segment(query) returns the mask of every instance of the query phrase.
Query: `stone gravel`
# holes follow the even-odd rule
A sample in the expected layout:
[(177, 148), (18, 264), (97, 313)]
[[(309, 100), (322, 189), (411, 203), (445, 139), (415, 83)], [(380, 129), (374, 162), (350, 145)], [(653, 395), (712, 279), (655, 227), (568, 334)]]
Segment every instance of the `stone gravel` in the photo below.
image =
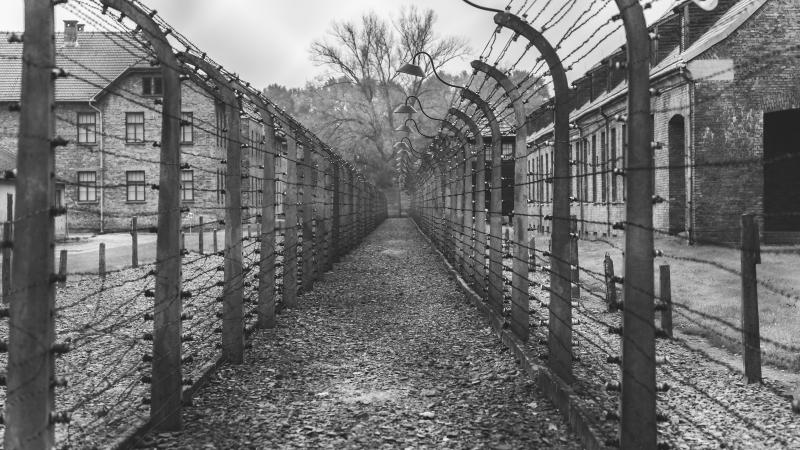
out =
[(476, 310), (470, 307), (437, 256), (409, 219), (389, 219), (316, 283), (313, 290), (301, 296), (298, 308), (281, 312), (276, 329), (256, 332), (244, 365), (222, 367), (184, 410), (184, 431), (151, 435), (140, 441), (140, 448), (482, 448), (508, 449), (525, 448), (581, 448), (575, 436), (568, 431), (556, 409), (527, 377)]

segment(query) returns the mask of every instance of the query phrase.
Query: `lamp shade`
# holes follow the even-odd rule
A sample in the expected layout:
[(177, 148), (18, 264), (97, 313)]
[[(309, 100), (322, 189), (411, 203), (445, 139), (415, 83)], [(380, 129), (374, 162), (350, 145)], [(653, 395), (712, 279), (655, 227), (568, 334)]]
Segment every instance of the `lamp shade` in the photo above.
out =
[(395, 131), (400, 132), (410, 133), (411, 131), (411, 129), (406, 125), (404, 124), (400, 126), (396, 128), (395, 127)]
[(401, 141), (396, 143), (395, 143), (393, 147), (396, 149), (400, 149), (400, 148), (404, 149), (407, 148), (407, 144), (405, 142)]
[(392, 112), (395, 114), (413, 114), (417, 113), (417, 111), (414, 107), (407, 104), (403, 104), (399, 106)]
[(407, 74), (413, 76), (423, 78), (426, 76), (424, 72), (420, 66), (410, 63), (406, 63), (396, 71), (399, 73)]

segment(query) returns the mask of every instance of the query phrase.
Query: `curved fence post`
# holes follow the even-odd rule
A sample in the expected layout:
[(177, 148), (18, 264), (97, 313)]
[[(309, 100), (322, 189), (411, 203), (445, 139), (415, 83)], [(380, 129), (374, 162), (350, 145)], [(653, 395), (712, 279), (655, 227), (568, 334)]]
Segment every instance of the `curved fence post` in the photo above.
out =
[(501, 86), (511, 101), (517, 123), (516, 128), (514, 162), (515, 166), (514, 183), (514, 208), (513, 208), (515, 244), (512, 258), (511, 329), (521, 340), (527, 341), (529, 334), (529, 288), (527, 264), (527, 201), (525, 194), (524, 186), (526, 175), (526, 167), (524, 158), (519, 157), (527, 154), (527, 132), (525, 108), (516, 86), (511, 80), (496, 68), (478, 60), (474, 60), (471, 64), (472, 68), (486, 74)]
[(502, 273), (503, 269), (501, 244), (502, 240), (502, 141), (501, 131), (496, 117), (490, 106), (474, 92), (464, 88), (461, 92), (462, 97), (477, 106), (487, 120), (491, 131), (492, 165), (490, 188), (490, 208), (489, 213), (490, 231), (487, 243), (489, 247), (488, 292), (489, 302), (496, 314), (502, 315), (504, 296), (503, 290), (504, 282)]
[(181, 253), (179, 236), (181, 231), (180, 192), (180, 160), (181, 83), (178, 70), (180, 65), (166, 36), (150, 14), (144, 12), (132, 2), (121, 0), (100, 0), (103, 5), (117, 10), (128, 17), (142, 29), (144, 36), (152, 46), (160, 63), (163, 83), (162, 128), (160, 151), (160, 167), (156, 261), (156, 274), (150, 419), (158, 430), (167, 431), (181, 429), (181, 399), (182, 385), (181, 362)]
[[(240, 115), (238, 99), (232, 86), (216, 67), (201, 57), (186, 52), (178, 55), (183, 61), (204, 72), (215, 83), (227, 117), (226, 126), (226, 159), (227, 171), (226, 176), (225, 215), (224, 282), (222, 321), (222, 357), (230, 363), (241, 364), (244, 360), (244, 330), (243, 321), (244, 317), (243, 296), (242, 218), (241, 183), (242, 176)], [(218, 92), (211, 91), (212, 95)]]
[(620, 448), (655, 448), (657, 444), (656, 409), (656, 378), (655, 357), (654, 296), (652, 185), (652, 148), (650, 140), (650, 95), (649, 88), (650, 66), (650, 41), (642, 6), (637, 0), (616, 0), (626, 33), (628, 58), (628, 138), (629, 146), (628, 165), (625, 169), (627, 195), (625, 231), (625, 279), (623, 285), (624, 312), (623, 317), (621, 408)]
[(474, 193), (475, 213), (473, 224), (475, 231), (474, 249), (475, 257), (473, 261), (476, 280), (477, 290), (484, 299), (487, 295), (486, 286), (486, 257), (485, 253), (486, 241), (486, 231), (485, 184), (485, 148), (482, 135), (476, 123), (465, 113), (452, 107), (448, 112), (465, 123), (472, 133), (473, 137), (473, 152), (476, 156)]

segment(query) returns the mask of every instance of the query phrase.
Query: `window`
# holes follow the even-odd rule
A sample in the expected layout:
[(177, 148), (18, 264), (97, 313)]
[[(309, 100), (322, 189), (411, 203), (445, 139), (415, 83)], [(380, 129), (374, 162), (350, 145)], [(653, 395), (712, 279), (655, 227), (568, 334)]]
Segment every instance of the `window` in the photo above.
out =
[(514, 154), (514, 144), (510, 142), (506, 142), (502, 143), (502, 150), (501, 154), (503, 159), (509, 159), (513, 158)]
[(581, 174), (582, 172), (581, 180), (583, 184), (583, 195), (582, 197), (584, 202), (588, 202), (589, 198), (589, 180), (586, 178), (588, 177), (589, 165), (590, 164), (588, 156), (589, 143), (588, 139), (583, 139), (583, 155), (581, 167)]
[[(622, 135), (622, 165), (623, 169), (627, 169), (628, 165), (628, 144), (627, 129), (626, 125), (622, 125), (621, 133)], [(623, 201), (626, 201), (627, 197), (625, 176), (620, 176), (621, 184)]]
[(181, 112), (180, 137), (180, 142), (183, 144), (188, 144), (193, 143), (193, 112)]
[(597, 142), (596, 135), (592, 135), (591, 160), (591, 166), (592, 188), (592, 202), (595, 203), (597, 202), (597, 146)]
[(163, 95), (163, 85), (162, 78), (157, 76), (147, 76), (142, 78), (142, 94), (149, 96), (159, 96)]
[(618, 185), (617, 180), (618, 176), (614, 173), (617, 167), (617, 128), (610, 128), (610, 168), (611, 176), (610, 174), (611, 186), (611, 202), (617, 202), (618, 198)]
[(227, 148), (227, 119), (225, 113), (225, 108), (217, 106), (216, 111), (216, 141), (217, 147), (223, 149)]
[(78, 135), (77, 142), (83, 144), (92, 144), (96, 143), (96, 113), (92, 112), (93, 113), (78, 113), (77, 118)]
[(143, 202), (146, 200), (145, 195), (145, 171), (126, 171), (127, 199), (128, 202)]
[(97, 193), (96, 172), (92, 171), (80, 171), (78, 174), (78, 202), (97, 202)]
[(144, 112), (133, 112), (131, 113), (126, 113), (126, 142), (131, 143), (139, 143), (144, 142)]
[(607, 136), (605, 132), (601, 132), (601, 155), (600, 159), (601, 169), (600, 173), (601, 175), (601, 199), (603, 203), (608, 203), (607, 181), (608, 173), (607, 169), (608, 165), (607, 154)]
[(194, 185), (193, 170), (182, 170), (181, 175), (181, 185), (180, 183), (181, 200), (186, 201), (194, 201)]

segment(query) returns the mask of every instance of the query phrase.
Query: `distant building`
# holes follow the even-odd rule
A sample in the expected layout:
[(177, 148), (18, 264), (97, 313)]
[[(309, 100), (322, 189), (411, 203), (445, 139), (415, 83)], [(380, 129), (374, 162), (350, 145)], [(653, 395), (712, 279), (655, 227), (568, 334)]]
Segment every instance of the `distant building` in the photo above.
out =
[[(68, 210), (66, 225), (69, 230), (100, 232), (128, 230), (132, 216), (137, 216), (140, 226), (155, 225), (157, 219), (161, 122), (160, 106), (163, 89), (159, 66), (131, 34), (111, 32), (87, 32), (75, 21), (65, 21), (65, 32), (57, 34), (57, 65), (71, 75), (56, 80), (56, 134), (68, 140), (70, 144), (56, 149), (57, 198)], [(181, 197), (187, 223), (196, 223), (202, 215), (208, 224), (224, 217), (225, 191), (226, 118), (222, 106), (195, 82), (182, 82), (182, 120), (180, 134), (182, 152)], [(19, 114), (10, 107), (20, 101), (21, 61), (22, 44), (8, 42), (9, 34), (0, 34), (0, 130), (0, 162), (5, 163), (0, 171), (15, 169)], [(243, 205), (253, 208), (261, 206), (260, 196), (264, 145), (263, 126), (247, 117), (259, 117), (254, 114), (242, 116), (242, 140), (249, 145), (243, 148), (243, 174), (254, 175), (243, 179)], [(243, 216), (255, 219), (254, 209)]]
[[(651, 140), (659, 144), (654, 151), (654, 193), (665, 201), (654, 204), (654, 225), (658, 234), (681, 234), (699, 242), (738, 242), (740, 214), (757, 213), (765, 242), (800, 242), (800, 104), (800, 68), (796, 46), (800, 36), (800, 2), (783, 0), (720, 0), (717, 9), (705, 12), (691, 1), (684, 0), (649, 27), (653, 38), (651, 65)], [(613, 172), (624, 167), (628, 152), (626, 139), (627, 93), (626, 70), (624, 49), (619, 49), (574, 82), (574, 108), (571, 114), (572, 213), (580, 219), (579, 231), (584, 235), (606, 236), (618, 233), (611, 224), (625, 220), (625, 177)], [(550, 226), (543, 218), (552, 211), (552, 113), (544, 107), (531, 118), (528, 157), (530, 213), (539, 216), (533, 226)]]

